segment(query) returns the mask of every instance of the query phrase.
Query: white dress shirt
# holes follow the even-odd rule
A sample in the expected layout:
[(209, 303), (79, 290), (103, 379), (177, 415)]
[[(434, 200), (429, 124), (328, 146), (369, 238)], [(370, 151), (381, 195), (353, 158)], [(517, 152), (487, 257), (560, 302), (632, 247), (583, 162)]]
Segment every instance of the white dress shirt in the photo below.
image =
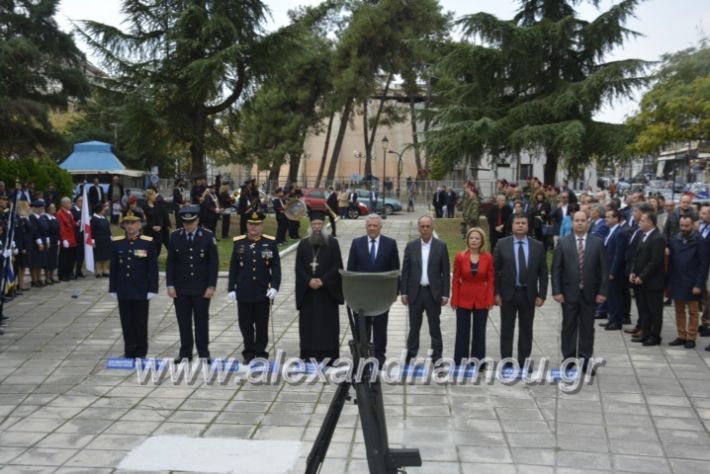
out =
[(424, 242), (420, 238), (421, 248), (422, 274), (420, 280), (420, 286), (429, 286), (428, 269), (428, 263), (431, 247), (432, 239), (428, 242)]

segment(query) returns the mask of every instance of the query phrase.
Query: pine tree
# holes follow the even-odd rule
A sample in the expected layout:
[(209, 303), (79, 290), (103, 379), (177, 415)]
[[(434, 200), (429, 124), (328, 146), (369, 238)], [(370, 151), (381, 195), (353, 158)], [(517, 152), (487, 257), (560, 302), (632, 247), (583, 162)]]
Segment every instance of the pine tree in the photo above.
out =
[[(592, 117), (606, 101), (629, 96), (635, 88), (646, 83), (643, 73), (648, 63), (634, 59), (604, 62), (605, 55), (636, 33), (623, 26), (641, 0), (623, 0), (590, 21), (581, 20), (573, 7), (582, 0), (520, 0), (521, 8), (512, 20), (502, 20), (486, 13), (473, 14), (460, 19), (464, 39), (457, 43), (440, 45), (441, 58), (435, 66), (433, 75), (437, 77), (434, 95), (438, 106), (427, 139), (428, 152), (449, 169), (463, 158), (473, 164), (488, 152), (494, 159), (508, 155), (517, 155), (525, 151), (542, 151), (546, 158), (544, 182), (555, 183), (558, 164), (562, 163), (571, 176), (578, 174), (592, 157), (622, 153), (627, 134), (624, 126), (598, 122)], [(597, 7), (599, 0), (589, 0)]]
[(73, 101), (79, 101), (89, 94), (88, 84), (83, 72), (85, 58), (75, 45), (71, 35), (60, 31), (54, 17), (60, 0), (5, 0), (0, 3), (0, 156), (24, 156), (31, 153), (48, 154), (52, 148), (61, 145), (61, 139), (52, 127), (49, 118), (49, 110), (63, 110)]

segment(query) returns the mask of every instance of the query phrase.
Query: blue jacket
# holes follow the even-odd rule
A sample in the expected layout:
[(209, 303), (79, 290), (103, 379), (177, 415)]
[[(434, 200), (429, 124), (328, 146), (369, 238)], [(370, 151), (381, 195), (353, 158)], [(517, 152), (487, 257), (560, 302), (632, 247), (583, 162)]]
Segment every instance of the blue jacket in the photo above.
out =
[(591, 224), (589, 233), (603, 239), (608, 235), (610, 229), (606, 223), (604, 218), (599, 218), (601, 219)]
[(166, 263), (166, 286), (175, 288), (176, 292), (181, 295), (199, 296), (204, 294), (208, 287), (216, 288), (218, 273), (218, 252), (214, 235), (210, 230), (200, 227), (194, 231), (193, 243), (188, 241), (187, 234), (184, 228), (174, 231), (170, 237), (168, 253)]
[(693, 231), (687, 240), (683, 240), (680, 234), (671, 239), (669, 247), (670, 253), (668, 275), (669, 279), (670, 299), (681, 301), (700, 301), (701, 295), (692, 295), (692, 287), (704, 288), (707, 277), (707, 261), (708, 255), (706, 243), (698, 233)]
[(118, 236), (113, 238), (111, 254), (109, 293), (117, 293), (118, 300), (145, 300), (148, 293), (158, 293), (158, 267), (156, 247), (151, 237), (141, 235), (137, 238), (132, 240), (124, 236)]

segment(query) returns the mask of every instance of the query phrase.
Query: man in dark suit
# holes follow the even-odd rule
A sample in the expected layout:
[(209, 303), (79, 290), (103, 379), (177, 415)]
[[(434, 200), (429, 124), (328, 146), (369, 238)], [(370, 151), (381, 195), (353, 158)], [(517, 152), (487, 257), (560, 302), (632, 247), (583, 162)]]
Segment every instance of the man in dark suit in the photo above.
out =
[[(366, 272), (385, 272), (401, 269), (396, 241), (381, 234), (382, 224), (381, 217), (375, 214), (370, 214), (366, 219), (366, 235), (352, 240), (347, 266), (347, 271)], [(387, 332), (388, 312), (374, 317), (366, 317), (367, 331), (367, 339), (369, 341), (371, 332), (375, 348), (375, 356), (382, 365), (385, 359), (387, 340)]]
[(573, 233), (560, 239), (554, 253), (551, 276), (552, 292), (554, 300), (562, 305), (563, 318), (561, 336), (561, 351), (564, 359), (580, 357), (583, 361), (582, 370), (586, 371), (588, 360), (593, 355), (594, 335), (594, 312), (597, 305), (606, 301), (608, 279), (606, 255), (603, 242), (600, 238), (588, 234), (589, 225), (586, 213), (579, 211), (573, 215)]
[(447, 218), (453, 218), (454, 216), (456, 204), (458, 200), (458, 196), (456, 192), (450, 187), (448, 187), (446, 193), (446, 200)]
[(450, 286), (450, 269), (448, 251), (446, 244), (440, 240), (433, 237), (434, 219), (430, 216), (421, 216), (418, 221), (420, 238), (409, 242), (405, 249), (402, 270), (400, 291), (402, 303), (409, 306), (409, 318), (410, 328), (407, 340), (407, 361), (416, 357), (419, 349), (419, 338), (423, 312), (426, 311), (431, 343), (432, 359), (435, 363), (442, 357), (443, 345), (440, 324), (441, 307), (448, 303)]
[[(628, 279), (633, 269), (633, 263), (639, 242), (643, 236), (638, 224), (643, 212), (651, 212), (651, 207), (644, 203), (634, 205), (632, 213), (624, 226), (628, 237), (628, 243), (626, 251), (625, 260), (624, 316), (624, 324), (630, 324), (631, 294), (631, 289), (634, 288), (634, 296), (636, 296), (636, 290), (633, 283)], [(641, 332), (640, 313), (635, 328), (626, 329), (623, 331), (635, 337), (640, 336)], [(638, 309), (638, 299), (637, 301), (637, 311)]]
[(599, 324), (607, 330), (619, 330), (623, 327), (624, 310), (625, 266), (625, 257), (628, 237), (621, 225), (622, 214), (620, 210), (613, 209), (606, 212), (606, 222), (609, 229), (609, 234), (605, 237), (604, 244), (606, 249), (608, 277), (609, 280), (607, 294), (608, 322)]
[(634, 259), (629, 279), (630, 283), (636, 285), (636, 293), (641, 329), (641, 333), (632, 339), (632, 342), (640, 342), (645, 346), (660, 345), (661, 341), (660, 335), (662, 326), (663, 298), (663, 293), (665, 285), (664, 259), (665, 253), (665, 239), (661, 233), (656, 227), (656, 215), (651, 211), (642, 212), (639, 222), (639, 227), (642, 233)]
[(512, 213), (511, 207), (507, 205), (505, 195), (499, 194), (496, 198), (496, 205), (491, 208), (486, 216), (489, 228), (490, 250), (492, 253), (495, 248), (497, 241), (506, 236), (505, 233), (506, 225)]
[(435, 214), (436, 218), (440, 218), (443, 217), (443, 208), (446, 204), (446, 193), (444, 189), (438, 186), (437, 189), (433, 196), (432, 203), (433, 208), (434, 206)]
[(513, 235), (499, 240), (494, 252), (495, 280), (495, 304), (501, 307), (501, 359), (512, 357), (512, 348), (516, 317), (519, 325), (518, 352), (518, 363), (522, 367), (532, 350), (533, 322), (535, 307), (542, 306), (547, 293), (548, 273), (543, 244), (536, 240), (528, 237), (528, 218), (524, 215), (515, 215), (512, 224)]
[(100, 183), (99, 178), (95, 178), (93, 185), (89, 188), (87, 192), (89, 203), (89, 209), (95, 209), (98, 204), (105, 201), (105, 197), (102, 189)]

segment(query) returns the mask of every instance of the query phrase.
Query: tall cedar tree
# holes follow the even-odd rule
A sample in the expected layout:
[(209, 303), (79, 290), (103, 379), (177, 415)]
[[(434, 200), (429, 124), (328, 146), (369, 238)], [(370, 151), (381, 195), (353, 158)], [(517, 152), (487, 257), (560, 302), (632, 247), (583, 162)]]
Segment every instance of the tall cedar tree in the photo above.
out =
[[(427, 140), (427, 151), (448, 171), (462, 159), (474, 166), (486, 152), (496, 159), (506, 155), (516, 155), (524, 151), (542, 151), (546, 158), (543, 181), (554, 184), (559, 163), (563, 164), (570, 175), (576, 176), (594, 155), (604, 157), (623, 153), (627, 135), (624, 126), (594, 121), (592, 117), (606, 101), (629, 96), (635, 88), (648, 82), (643, 75), (648, 63), (634, 59), (603, 62), (606, 55), (636, 33), (623, 26), (641, 0), (623, 0), (590, 21), (579, 19), (574, 7), (584, 0), (520, 0), (521, 8), (512, 20), (501, 20), (487, 13), (479, 13), (464, 17), (458, 21), (463, 33), (463, 41), (441, 46), (441, 58), (435, 65), (433, 76), (437, 78), (434, 94), (437, 108)], [(600, 0), (589, 0), (597, 8)]]
[(70, 35), (60, 31), (54, 18), (60, 0), (3, 0), (0, 4), (0, 156), (24, 156), (31, 153), (48, 154), (51, 148), (61, 145), (61, 139), (53, 129), (49, 120), (49, 109), (64, 110), (72, 100), (81, 100), (89, 94), (89, 86), (82, 70), (85, 60), (83, 54), (79, 51)]
[(269, 11), (261, 0), (123, 0), (122, 9), (128, 26), (127, 31), (91, 21), (84, 21), (80, 32), (89, 44), (102, 58), (111, 75), (105, 86), (124, 93), (132, 106), (131, 121), (122, 124), (125, 134), (134, 129), (137, 141), (144, 141), (147, 149), (154, 131), (189, 149), (192, 176), (202, 175), (205, 171), (205, 157), (207, 152), (234, 153), (234, 141), (224, 135), (236, 127), (240, 105), (248, 94), (268, 72), (270, 67), (286, 54), (283, 38), (279, 31), (265, 35), (263, 28)]

